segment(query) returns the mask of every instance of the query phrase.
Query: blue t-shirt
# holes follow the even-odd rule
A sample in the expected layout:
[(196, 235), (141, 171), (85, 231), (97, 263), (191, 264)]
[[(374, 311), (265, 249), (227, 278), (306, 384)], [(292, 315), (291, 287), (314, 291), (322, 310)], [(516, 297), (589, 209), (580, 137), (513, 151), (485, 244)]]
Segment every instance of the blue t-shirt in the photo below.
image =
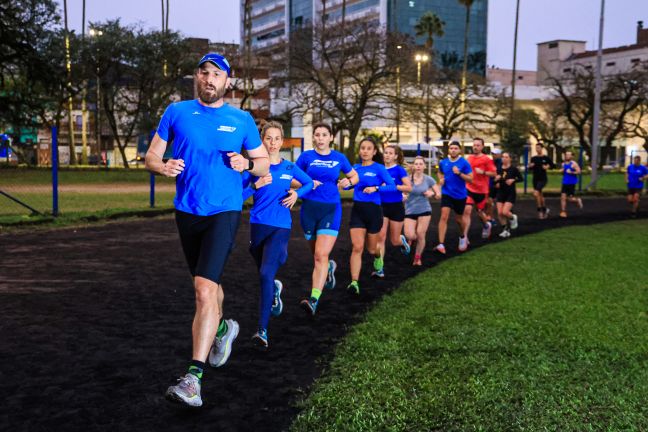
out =
[[(401, 165), (395, 165), (386, 169), (393, 180), (396, 186), (403, 185), (402, 178), (409, 176), (406, 171)], [(380, 190), (381, 203), (393, 203), (402, 202), (403, 198), (402, 192), (396, 189), (395, 191), (387, 190)]]
[(393, 192), (397, 190), (394, 181), (384, 165), (375, 162), (370, 165), (364, 166), (360, 163), (353, 166), (359, 177), (359, 181), (354, 187), (353, 200), (360, 202), (371, 202), (378, 205), (381, 205), (381, 193), (377, 192), (367, 194), (362, 191), (367, 187), (379, 186), (380, 190), (384, 190), (389, 192)]
[(642, 177), (648, 175), (648, 167), (641, 165), (637, 166), (632, 164), (627, 168), (628, 180), (628, 187), (635, 189), (643, 189), (644, 185), (644, 182), (639, 180)]
[(249, 113), (225, 104), (218, 108), (207, 107), (194, 100), (172, 103), (167, 108), (160, 121), (157, 131), (160, 138), (168, 142), (173, 140), (173, 159), (184, 159), (185, 168), (176, 178), (176, 195), (174, 201), (175, 208), (181, 211), (202, 216), (211, 215), (227, 211), (239, 211), (243, 208), (241, 174), (229, 166), (228, 152), (240, 153), (242, 147), (248, 150), (256, 149), (262, 144), (255, 122)]
[(272, 182), (256, 190), (252, 189), (252, 184), (258, 180), (258, 176), (252, 176), (246, 171), (243, 175), (243, 201), (253, 195), (254, 203), (250, 212), (250, 223), (255, 223), (290, 229), (292, 220), (290, 210), (282, 205), (282, 201), (286, 197), (293, 178), (303, 185), (296, 191), (299, 198), (313, 189), (313, 180), (294, 164), (283, 159), (280, 163), (271, 165), (269, 170), (272, 177)]
[(564, 171), (562, 184), (569, 185), (574, 185), (578, 183), (578, 175), (573, 173), (568, 173), (567, 170), (572, 170), (572, 167), (571, 162), (567, 162), (569, 163), (563, 163), (562, 166)]
[(467, 197), (467, 193), (466, 182), (458, 175), (453, 173), (453, 167), (456, 166), (462, 174), (468, 174), (472, 173), (472, 169), (468, 161), (462, 157), (460, 157), (453, 162), (448, 158), (442, 160), (439, 165), (439, 170), (444, 176), (444, 183), (442, 187), (442, 195), (446, 195), (456, 199), (463, 199)]
[(295, 164), (308, 175), (311, 179), (321, 182), (322, 184), (305, 195), (304, 199), (328, 203), (336, 203), (340, 202), (340, 196), (337, 184), (340, 175), (340, 171), (347, 174), (353, 169), (347, 158), (341, 153), (333, 150), (327, 155), (322, 155), (313, 150), (307, 150), (301, 154)]

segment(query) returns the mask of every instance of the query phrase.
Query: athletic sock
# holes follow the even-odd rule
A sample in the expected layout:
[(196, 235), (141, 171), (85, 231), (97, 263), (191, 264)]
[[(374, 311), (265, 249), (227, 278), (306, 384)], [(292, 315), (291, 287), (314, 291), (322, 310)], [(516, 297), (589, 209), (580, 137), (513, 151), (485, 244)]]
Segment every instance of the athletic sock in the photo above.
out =
[(384, 261), (382, 257), (380, 256), (376, 256), (374, 259), (374, 269), (377, 271), (383, 269), (384, 265)]
[(203, 371), (205, 368), (205, 363), (197, 360), (192, 360), (188, 369), (188, 373), (189, 373), (195, 376), (200, 380), (201, 380), (203, 375)]
[(218, 328), (216, 336), (220, 338), (221, 337), (227, 332), (228, 328), (226, 321), (227, 320), (222, 319)]
[(321, 290), (316, 288), (312, 288), (311, 294), (311, 298), (316, 298), (314, 299), (319, 300), (320, 296), (321, 296), (322, 292)]

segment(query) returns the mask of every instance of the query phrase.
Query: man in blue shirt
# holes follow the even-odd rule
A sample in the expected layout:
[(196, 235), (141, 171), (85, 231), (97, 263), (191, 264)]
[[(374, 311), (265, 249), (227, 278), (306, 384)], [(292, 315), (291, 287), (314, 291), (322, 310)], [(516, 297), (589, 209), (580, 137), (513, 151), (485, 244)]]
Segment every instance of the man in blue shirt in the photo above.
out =
[(441, 161), (439, 165), (439, 183), (442, 187), (441, 215), (438, 226), (438, 233), (439, 243), (435, 250), (443, 254), (447, 253), (444, 244), (448, 221), (451, 209), (455, 211), (455, 219), (459, 227), (460, 236), (459, 243), (459, 251), (462, 252), (467, 249), (467, 240), (464, 234), (465, 229), (463, 218), (467, 195), (466, 183), (472, 182), (472, 169), (469, 163), (460, 155), (461, 149), (460, 144), (456, 141), (452, 141), (449, 146), (449, 157)]
[(566, 151), (564, 157), (564, 161), (561, 166), (561, 171), (563, 175), (561, 193), (561, 207), (560, 218), (567, 218), (567, 212), (566, 210), (568, 201), (576, 204), (581, 210), (583, 207), (583, 203), (581, 198), (575, 196), (575, 189), (578, 182), (578, 176), (581, 172), (580, 166), (573, 159), (573, 153), (570, 151)]
[(640, 196), (644, 186), (644, 182), (648, 177), (648, 167), (641, 165), (641, 157), (636, 155), (633, 159), (633, 164), (627, 167), (626, 180), (628, 191), (627, 199), (629, 204), (631, 205), (631, 217), (636, 217), (639, 204)]
[[(209, 53), (200, 60), (194, 77), (197, 84), (199, 99), (173, 103), (166, 109), (146, 156), (146, 168), (153, 173), (176, 178), (176, 195), (174, 201), (177, 225), (182, 246), (193, 280), (196, 299), (196, 310), (192, 327), (193, 353), (188, 372), (180, 379), (178, 384), (168, 388), (166, 396), (169, 400), (197, 408), (203, 404), (200, 393), (202, 376), (207, 358), (214, 368), (225, 364), (231, 351), (231, 345), (238, 333), (238, 324), (233, 320), (222, 320), (223, 289), (220, 283), (222, 272), (234, 242), (242, 207), (242, 191), (241, 172), (248, 171), (255, 176), (263, 176), (269, 171), (268, 155), (261, 142), (257, 128), (250, 114), (225, 104), (223, 98), (230, 85), (230, 65), (220, 54)], [(163, 156), (169, 141), (173, 141), (173, 157), (165, 162)], [(250, 159), (246, 159), (240, 154), (242, 147), (246, 149)]]

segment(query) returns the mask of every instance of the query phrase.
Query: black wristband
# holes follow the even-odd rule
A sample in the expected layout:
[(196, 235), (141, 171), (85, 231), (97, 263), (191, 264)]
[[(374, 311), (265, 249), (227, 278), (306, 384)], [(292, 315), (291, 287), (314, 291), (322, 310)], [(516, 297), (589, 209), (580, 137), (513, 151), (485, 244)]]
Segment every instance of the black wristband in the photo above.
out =
[(248, 159), (249, 166), (247, 170), (248, 171), (250, 171), (254, 169), (254, 163), (252, 159)]

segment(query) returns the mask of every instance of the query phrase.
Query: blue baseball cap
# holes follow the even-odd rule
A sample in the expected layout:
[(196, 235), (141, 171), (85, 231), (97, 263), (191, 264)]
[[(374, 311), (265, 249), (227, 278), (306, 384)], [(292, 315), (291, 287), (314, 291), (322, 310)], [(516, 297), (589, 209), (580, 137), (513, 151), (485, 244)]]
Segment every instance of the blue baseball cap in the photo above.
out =
[(202, 57), (198, 64), (198, 68), (207, 62), (211, 62), (220, 69), (226, 72), (229, 77), (231, 68), (229, 63), (225, 57), (219, 54), (215, 53), (208, 53)]

